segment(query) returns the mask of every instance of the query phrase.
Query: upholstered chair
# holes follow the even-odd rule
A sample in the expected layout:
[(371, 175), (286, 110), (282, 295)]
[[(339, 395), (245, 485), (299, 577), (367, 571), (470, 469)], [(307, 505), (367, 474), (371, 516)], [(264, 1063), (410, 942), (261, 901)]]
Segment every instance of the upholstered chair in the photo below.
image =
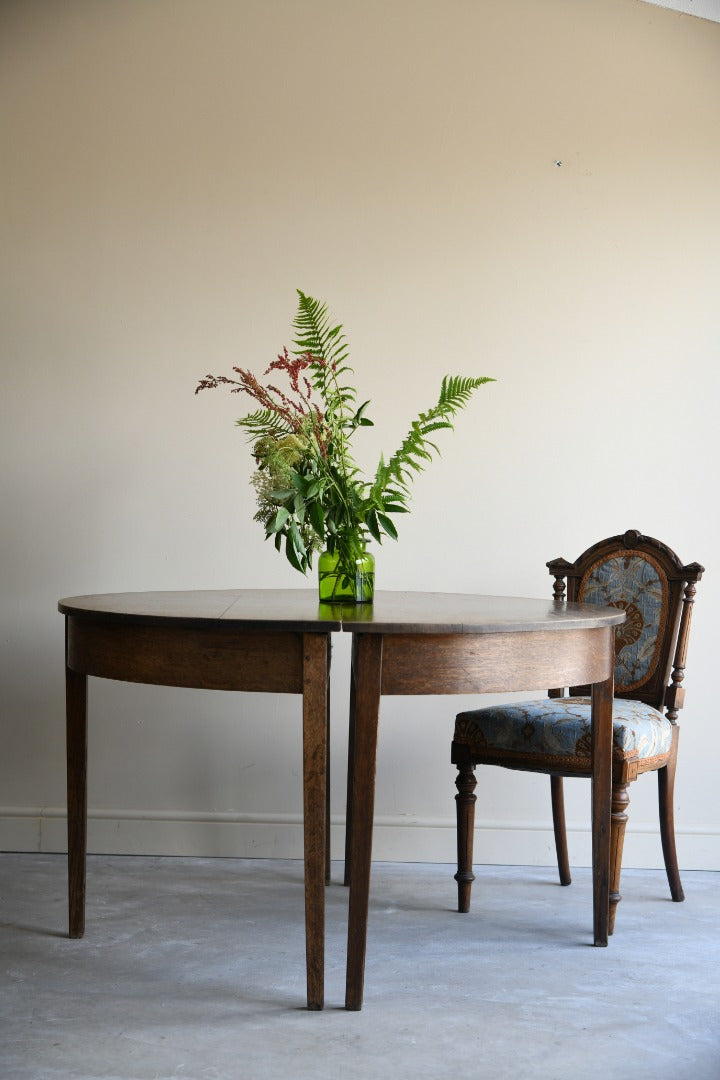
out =
[[(673, 792), (678, 746), (677, 714), (683, 704), (686, 655), (696, 585), (705, 569), (696, 562), (684, 566), (672, 550), (659, 541), (631, 530), (593, 545), (572, 564), (561, 558), (546, 563), (555, 581), (555, 602), (575, 601), (623, 608), (627, 620), (616, 628), (613, 727), (610, 912), (609, 931), (613, 932), (619, 889), (623, 844), (629, 804), (628, 787), (642, 772), (658, 772), (660, 834), (672, 900), (684, 900), (677, 862), (673, 815)], [(552, 688), (546, 698), (472, 710), (457, 715), (451, 758), (457, 768), (458, 910), (469, 911), (472, 880), (475, 766), (479, 764), (550, 774), (552, 811), (560, 881), (564, 886), (571, 883), (564, 815), (563, 777), (591, 775), (590, 742), (590, 701), (588, 687)]]

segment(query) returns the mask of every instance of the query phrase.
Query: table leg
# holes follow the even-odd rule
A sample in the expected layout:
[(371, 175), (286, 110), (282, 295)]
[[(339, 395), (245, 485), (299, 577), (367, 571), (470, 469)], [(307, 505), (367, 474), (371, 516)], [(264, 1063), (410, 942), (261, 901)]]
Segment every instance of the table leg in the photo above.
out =
[(330, 885), (331, 881), (331, 761), (330, 752), (331, 740), (330, 726), (331, 704), (330, 696), (331, 688), (330, 678), (332, 649), (331, 636), (327, 634), (327, 674), (326, 707), (326, 726), (325, 753), (326, 757), (325, 800), (325, 868), (324, 879), (326, 885)]
[(355, 733), (352, 794), (353, 814), (351, 852), (346, 991), (346, 1009), (359, 1011), (362, 1006), (371, 860), (378, 723), (380, 702), (383, 640), (380, 634), (359, 634), (358, 638), (355, 704)]
[(353, 633), (352, 638), (348, 732), (347, 777), (345, 845), (344, 885), (349, 887), (351, 874), (350, 869), (352, 846), (353, 806), (353, 790), (352, 792), (355, 752), (356, 675), (357, 669), (357, 652), (359, 635)]
[(306, 943), (307, 1001), (309, 1010), (321, 1010), (324, 1004), (324, 937), (326, 840), (325, 835), (326, 815), (327, 705), (328, 661), (327, 634), (307, 633), (303, 635), (303, 775)]
[(592, 841), (594, 945), (607, 947), (609, 930), (609, 895), (611, 836), (612, 735), (612, 711), (614, 687), (613, 675), (607, 680), (592, 686)]
[(69, 938), (80, 938), (84, 935), (85, 919), (87, 825), (87, 676), (66, 668), (66, 734), (67, 782), (68, 873), (69, 893)]

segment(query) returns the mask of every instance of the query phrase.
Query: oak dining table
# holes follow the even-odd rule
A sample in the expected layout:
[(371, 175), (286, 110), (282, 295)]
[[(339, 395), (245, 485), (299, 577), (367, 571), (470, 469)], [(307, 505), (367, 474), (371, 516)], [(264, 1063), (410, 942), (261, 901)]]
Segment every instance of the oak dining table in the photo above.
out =
[(315, 590), (237, 590), (116, 593), (65, 598), (57, 605), (65, 617), (68, 831), (69, 935), (82, 938), (85, 926), (87, 826), (88, 676), (138, 683), (207, 689), (298, 694), (302, 696), (304, 849), (307, 1005), (316, 1011), (324, 1006), (324, 889), (329, 865), (327, 808), (330, 641), (334, 632), (352, 633), (346, 864), (350, 887), (345, 1005), (352, 1011), (362, 1007), (367, 931), (378, 727), (382, 695), (479, 694), (590, 684), (592, 700), (592, 815), (594, 944), (608, 945), (611, 763), (614, 628), (626, 617), (619, 609), (544, 600), (429, 592), (377, 592), (371, 604), (319, 604)]

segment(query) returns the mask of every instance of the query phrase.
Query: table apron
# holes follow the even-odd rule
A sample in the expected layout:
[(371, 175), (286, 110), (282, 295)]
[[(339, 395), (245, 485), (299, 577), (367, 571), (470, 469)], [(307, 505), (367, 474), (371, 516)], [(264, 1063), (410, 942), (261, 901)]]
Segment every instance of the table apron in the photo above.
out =
[(152, 624), (137, 624), (82, 617), (67, 616), (67, 669), (82, 674), (123, 681), (188, 688), (287, 693), (303, 693), (304, 633), (288, 631), (261, 631), (213, 626), (206, 628)]
[(385, 695), (494, 693), (545, 689), (600, 682), (610, 677), (613, 663), (613, 626), (601, 628), (444, 635), (394, 634), (383, 635), (381, 693)]

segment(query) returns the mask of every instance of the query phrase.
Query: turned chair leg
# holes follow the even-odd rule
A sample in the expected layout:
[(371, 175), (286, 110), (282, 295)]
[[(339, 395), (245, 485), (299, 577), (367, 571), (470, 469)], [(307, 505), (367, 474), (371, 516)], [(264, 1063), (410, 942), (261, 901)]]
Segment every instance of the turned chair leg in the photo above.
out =
[(571, 882), (571, 877), (568, 853), (565, 819), (563, 781), (563, 776), (551, 775), (551, 794), (554, 834), (560, 884), (567, 887)]
[(471, 887), (475, 878), (472, 869), (473, 859), (474, 817), (476, 798), (474, 791), (476, 784), (474, 766), (470, 758), (463, 755), (463, 760), (457, 762), (458, 774), (455, 783), (459, 793), (455, 796), (457, 819), (457, 872), (454, 876), (458, 884), (458, 912), (467, 913), (470, 908)]
[(627, 809), (630, 801), (628, 791), (629, 784), (614, 783), (612, 787), (611, 820), (611, 835), (609, 917), (608, 933), (612, 935), (614, 931), (615, 918), (617, 906), (622, 897), (619, 890), (625, 831), (628, 818)]
[(660, 828), (663, 854), (672, 900), (676, 902), (684, 901), (684, 893), (680, 879), (675, 842), (674, 821), (674, 786), (677, 756), (679, 728), (674, 726), (671, 753), (667, 765), (658, 770), (658, 785)]

